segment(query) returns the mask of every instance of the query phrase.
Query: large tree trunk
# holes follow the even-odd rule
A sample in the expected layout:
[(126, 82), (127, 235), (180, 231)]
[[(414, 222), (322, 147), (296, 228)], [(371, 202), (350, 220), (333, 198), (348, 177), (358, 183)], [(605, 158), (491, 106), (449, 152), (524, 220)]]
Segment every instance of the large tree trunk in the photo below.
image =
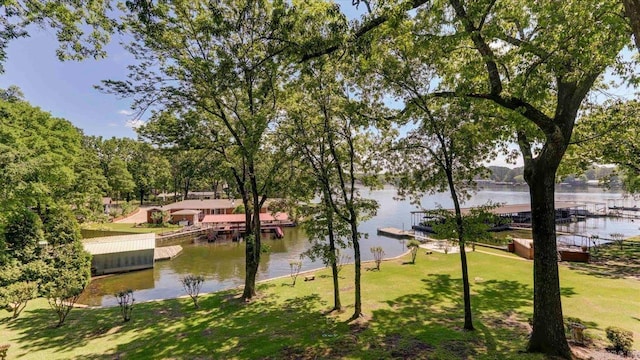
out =
[(255, 286), (258, 267), (258, 262), (255, 257), (256, 237), (254, 233), (253, 216), (248, 200), (243, 199), (243, 203), (245, 208), (245, 233), (244, 237), (245, 243), (245, 283), (242, 298), (247, 301), (257, 294)]
[(555, 223), (555, 175), (558, 161), (546, 161), (545, 156), (540, 156), (535, 163), (525, 166), (525, 179), (529, 185), (532, 216), (532, 229), (534, 245), (534, 300), (533, 329), (527, 351), (536, 352), (572, 359), (572, 355), (566, 339), (564, 330), (557, 257), (557, 249)]
[(636, 46), (640, 52), (640, 0), (623, 0), (626, 15), (629, 19), (634, 36)]
[(362, 315), (361, 292), (361, 258), (358, 234), (357, 223), (357, 219), (354, 212), (352, 212), (351, 216), (351, 226), (352, 240), (354, 252), (354, 259), (355, 275), (354, 279), (355, 293), (354, 309), (354, 313), (350, 319), (354, 320), (358, 318)]
[(253, 211), (252, 222), (247, 223), (247, 232), (251, 227), (253, 234), (252, 238), (248, 236), (245, 238), (246, 246), (246, 268), (245, 285), (242, 297), (246, 300), (250, 299), (256, 295), (256, 278), (260, 260), (261, 252), (261, 233), (260, 210), (260, 202), (257, 181), (255, 177), (255, 168), (251, 162), (248, 167), (249, 173), (249, 179), (251, 184), (252, 204), (245, 203), (245, 211), (252, 208)]

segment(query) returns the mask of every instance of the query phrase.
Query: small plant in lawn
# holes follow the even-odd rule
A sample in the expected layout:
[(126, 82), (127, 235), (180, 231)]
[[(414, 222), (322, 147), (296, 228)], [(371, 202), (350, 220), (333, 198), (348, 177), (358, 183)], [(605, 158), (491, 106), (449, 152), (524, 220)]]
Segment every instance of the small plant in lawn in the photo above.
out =
[(613, 241), (620, 246), (620, 250), (623, 250), (624, 234), (620, 233), (611, 233), (610, 236)]
[(592, 245), (591, 249), (591, 253), (592, 255), (596, 255), (598, 251), (598, 247), (599, 235), (592, 235), (589, 237), (589, 241), (590, 241)]
[(133, 290), (129, 289), (128, 290), (120, 291), (113, 295), (116, 297), (120, 310), (121, 314), (123, 318), (123, 322), (127, 322), (131, 319), (131, 315), (135, 300), (133, 296)]
[(413, 239), (408, 242), (407, 246), (410, 250), (411, 254), (411, 264), (415, 264), (416, 256), (417, 258), (417, 253), (419, 248), (420, 242), (414, 239)]
[(382, 260), (385, 253), (382, 247), (378, 246), (374, 247), (371, 247), (370, 250), (374, 257), (374, 259), (376, 266), (376, 270), (380, 270), (380, 265)]
[(62, 326), (71, 309), (72, 309), (79, 298), (80, 294), (67, 297), (61, 296), (53, 296), (49, 295), (48, 302), (51, 307), (58, 316), (58, 322), (56, 328)]
[(0, 303), (6, 306), (7, 311), (13, 312), (12, 318), (17, 318), (21, 312), (26, 306), (29, 300), (36, 298), (38, 288), (37, 283), (33, 282), (20, 281), (6, 286), (0, 290)]
[(291, 260), (289, 261), (290, 269), (290, 275), (292, 279), (292, 287), (295, 286), (296, 280), (298, 276), (302, 266), (302, 261), (298, 260)]
[(611, 349), (617, 353), (615, 354), (622, 353), (626, 356), (631, 352), (633, 344), (633, 332), (616, 327), (609, 327), (605, 329), (606, 335), (609, 340), (613, 345)]
[(184, 289), (191, 298), (192, 298), (195, 308), (199, 308), (198, 302), (198, 298), (200, 291), (205, 279), (202, 275), (191, 275), (191, 274), (180, 279)]

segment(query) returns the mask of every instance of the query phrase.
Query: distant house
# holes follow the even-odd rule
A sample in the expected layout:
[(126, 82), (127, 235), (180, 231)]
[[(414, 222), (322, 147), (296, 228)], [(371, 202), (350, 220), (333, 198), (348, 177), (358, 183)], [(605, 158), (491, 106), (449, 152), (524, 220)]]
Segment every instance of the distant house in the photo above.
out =
[(109, 214), (111, 210), (112, 199), (109, 197), (103, 197), (102, 200), (103, 211), (105, 214)]
[(91, 269), (93, 275), (98, 275), (123, 272), (150, 268), (154, 267), (155, 233), (146, 233), (144, 234), (133, 234), (93, 238), (83, 240), (84, 249), (92, 255), (92, 265)]
[(179, 224), (184, 225), (198, 225), (200, 222), (199, 214), (202, 212), (199, 210), (194, 210), (186, 209), (184, 210), (180, 210), (170, 213), (170, 222)]
[[(203, 199), (201, 200), (186, 200), (170, 204), (160, 207), (155, 207), (147, 209), (147, 222), (152, 224), (152, 213), (160, 211), (168, 211), (171, 221), (175, 221), (176, 219), (189, 220), (194, 224), (201, 222), (206, 215), (234, 214), (233, 213), (236, 207), (242, 203), (234, 200), (224, 199)], [(185, 210), (198, 211), (197, 221), (194, 219), (196, 218), (195, 213), (177, 213)], [(260, 213), (268, 213), (268, 202), (260, 211)], [(174, 220), (174, 214), (176, 215)]]

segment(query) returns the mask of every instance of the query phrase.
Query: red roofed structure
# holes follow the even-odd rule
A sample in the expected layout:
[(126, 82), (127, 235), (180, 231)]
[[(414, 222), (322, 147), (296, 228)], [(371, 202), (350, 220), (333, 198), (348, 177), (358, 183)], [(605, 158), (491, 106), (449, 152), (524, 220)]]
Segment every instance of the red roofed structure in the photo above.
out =
[[(245, 224), (245, 214), (219, 214), (217, 215), (205, 215), (201, 223), (206, 226), (225, 224)], [(273, 214), (269, 213), (260, 213), (260, 220), (262, 224), (273, 224), (282, 225), (291, 223), (289, 217), (287, 213), (277, 213)]]

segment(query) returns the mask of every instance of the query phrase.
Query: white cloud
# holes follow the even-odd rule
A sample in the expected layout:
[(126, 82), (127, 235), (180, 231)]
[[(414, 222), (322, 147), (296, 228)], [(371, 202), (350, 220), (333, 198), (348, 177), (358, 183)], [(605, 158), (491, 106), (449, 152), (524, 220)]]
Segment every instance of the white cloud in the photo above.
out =
[(111, 127), (118, 127), (119, 125), (120, 124), (113, 122), (108, 123), (108, 126)]
[(131, 119), (126, 122), (126, 126), (131, 128), (136, 129), (141, 126), (145, 124), (145, 123), (143, 120), (139, 119)]
[(134, 112), (130, 110), (123, 109), (123, 110), (118, 111), (118, 114), (126, 116), (130, 116), (134, 115)]

